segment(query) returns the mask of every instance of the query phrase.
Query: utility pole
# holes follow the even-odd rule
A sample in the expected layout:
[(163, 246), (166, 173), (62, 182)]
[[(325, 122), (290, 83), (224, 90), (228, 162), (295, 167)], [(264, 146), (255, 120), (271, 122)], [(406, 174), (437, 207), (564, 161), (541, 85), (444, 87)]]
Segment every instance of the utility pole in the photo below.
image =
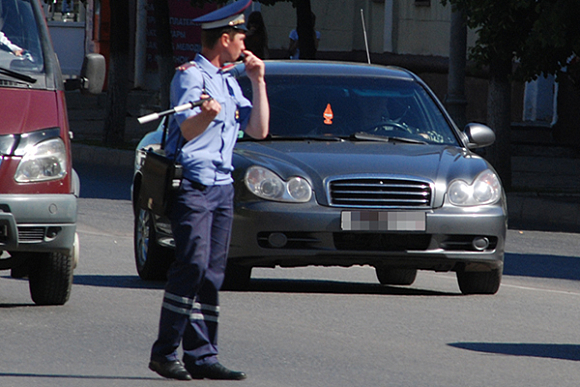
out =
[(135, 68), (134, 87), (140, 89), (146, 89), (146, 49), (147, 11), (147, 0), (137, 0), (136, 36), (135, 51)]
[(467, 101), (465, 94), (466, 57), (467, 45), (467, 34), (466, 19), (464, 11), (454, 10), (451, 16), (449, 62), (448, 85), (448, 92), (445, 98), (445, 105), (449, 113), (461, 131), (467, 123), (466, 112)]

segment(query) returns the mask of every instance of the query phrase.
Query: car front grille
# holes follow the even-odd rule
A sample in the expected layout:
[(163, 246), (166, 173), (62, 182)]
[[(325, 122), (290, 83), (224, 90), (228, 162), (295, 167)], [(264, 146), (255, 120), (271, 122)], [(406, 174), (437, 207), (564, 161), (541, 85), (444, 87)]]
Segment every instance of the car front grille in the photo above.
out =
[(337, 250), (372, 251), (394, 252), (411, 250), (424, 251), (429, 248), (432, 236), (428, 234), (404, 234), (372, 233), (333, 233), (333, 239)]
[(351, 178), (349, 179), (339, 179), (330, 181), (328, 185), (328, 192), (331, 206), (367, 208), (430, 208), (432, 197), (432, 186), (429, 182), (410, 179), (388, 178)]
[(26, 243), (43, 242), (45, 235), (45, 227), (18, 227), (18, 238), (20, 243)]

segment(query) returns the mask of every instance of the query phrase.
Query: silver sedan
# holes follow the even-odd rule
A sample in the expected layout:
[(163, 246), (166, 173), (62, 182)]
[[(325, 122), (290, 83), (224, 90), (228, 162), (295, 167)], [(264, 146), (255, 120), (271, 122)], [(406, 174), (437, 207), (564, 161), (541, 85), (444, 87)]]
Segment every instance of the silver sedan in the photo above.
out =
[[(234, 152), (235, 215), (225, 286), (234, 288), (248, 284), (253, 267), (343, 266), (368, 265), (375, 267), (379, 283), (387, 285), (411, 285), (418, 270), (455, 271), (463, 294), (495, 294), (499, 288), (502, 276), (507, 218), (506, 198), (499, 177), (490, 164), (472, 150), (493, 144), (494, 132), (482, 124), (469, 124), (462, 130), (458, 130), (441, 104), (421, 79), (404, 69), (362, 64), (299, 61), (266, 61), (266, 79), (271, 108), (270, 135), (259, 142), (241, 134)], [(137, 267), (142, 279), (162, 278), (172, 258), (172, 238), (167, 219), (157, 217), (135, 204), (135, 252)], [(162, 131), (158, 130), (145, 136), (137, 148), (133, 196), (137, 204), (141, 181), (139, 170), (145, 149), (159, 146)], [(240, 66), (234, 70), (247, 96), (251, 99), (251, 87)]]

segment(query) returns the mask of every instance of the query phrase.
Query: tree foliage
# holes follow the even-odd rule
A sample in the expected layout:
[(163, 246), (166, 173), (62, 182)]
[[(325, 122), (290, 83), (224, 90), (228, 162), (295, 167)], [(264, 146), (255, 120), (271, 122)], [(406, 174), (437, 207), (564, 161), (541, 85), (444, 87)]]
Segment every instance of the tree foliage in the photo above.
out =
[(557, 74), (580, 49), (580, 28), (576, 25), (580, 17), (580, 8), (577, 0), (441, 0), (444, 5), (450, 3), (454, 10), (461, 10), (465, 12), (467, 26), (477, 31), (476, 45), (470, 49), (470, 56), (476, 63), (489, 69), (489, 84), (487, 106), (487, 122), (496, 132), (496, 143), (490, 147), (486, 156), (499, 173), (508, 189), (511, 185), (511, 172), (510, 139), (511, 117), (510, 103), (511, 97), (511, 79), (527, 81), (532, 80), (543, 74)]
[(580, 52), (580, 29), (577, 24), (580, 19), (580, 7), (577, 0), (442, 0), (443, 5), (449, 3), (456, 9), (464, 10), (467, 17), (467, 25), (478, 33), (476, 45), (470, 49), (470, 57), (479, 64), (487, 66), (494, 60), (515, 60), (519, 63), (513, 75), (517, 79), (526, 81), (534, 79), (543, 74), (556, 74), (567, 65), (570, 58), (576, 53)]

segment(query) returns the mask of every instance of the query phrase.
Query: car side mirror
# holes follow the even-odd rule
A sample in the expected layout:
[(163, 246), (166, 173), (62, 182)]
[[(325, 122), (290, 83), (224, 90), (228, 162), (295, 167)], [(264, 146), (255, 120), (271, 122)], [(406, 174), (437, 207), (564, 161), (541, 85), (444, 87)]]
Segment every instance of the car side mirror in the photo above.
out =
[(467, 146), (469, 149), (473, 149), (486, 147), (493, 144), (496, 138), (495, 134), (492, 129), (485, 125), (477, 123), (471, 123), (466, 125), (464, 131), (467, 141)]
[(73, 79), (66, 80), (65, 87), (66, 90), (81, 90), (81, 93), (86, 94), (98, 94), (102, 92), (104, 85), (106, 74), (106, 62), (103, 55), (95, 53), (91, 53), (85, 56), (82, 67), (80, 77)]

